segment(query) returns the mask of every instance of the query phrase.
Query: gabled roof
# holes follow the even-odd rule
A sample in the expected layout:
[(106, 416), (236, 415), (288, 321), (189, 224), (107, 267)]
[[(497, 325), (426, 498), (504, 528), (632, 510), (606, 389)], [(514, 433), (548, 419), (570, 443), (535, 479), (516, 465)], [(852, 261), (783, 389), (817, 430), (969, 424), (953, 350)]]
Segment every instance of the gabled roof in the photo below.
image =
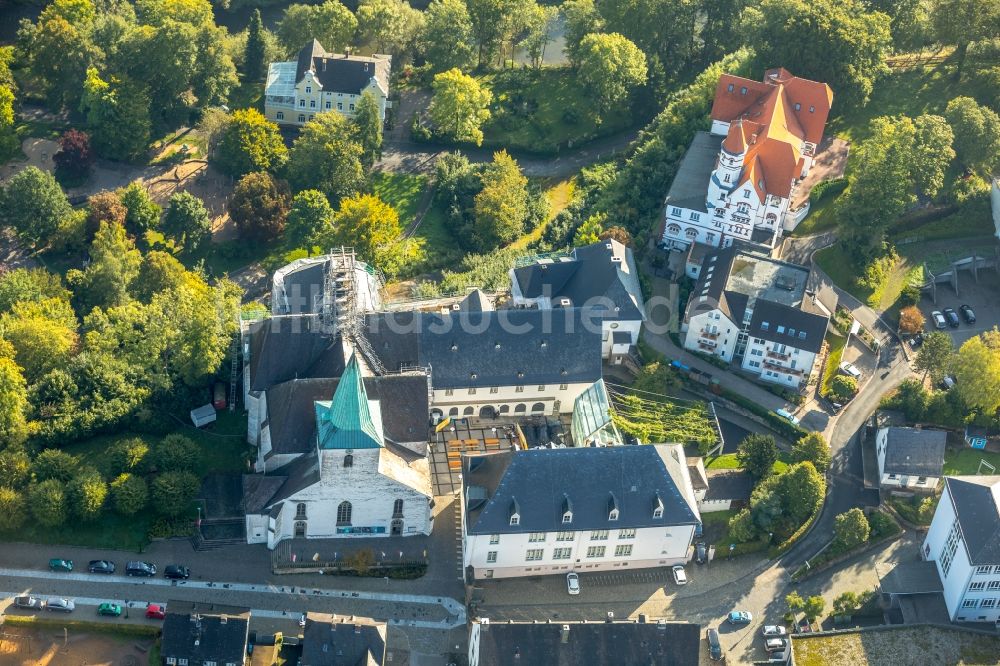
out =
[(821, 350), (829, 319), (825, 316), (816, 314), (775, 302), (758, 299), (755, 304), (748, 332), (750, 336), (762, 339), (815, 353)]
[[(463, 478), (467, 495), (465, 528), (468, 534), (488, 534), (631, 528), (696, 524), (699, 520), (682, 448), (678, 445), (647, 445), (552, 449), (544, 448), (463, 456)], [(566, 497), (573, 503), (573, 519), (570, 525), (562, 523), (563, 508)], [(664, 505), (663, 515), (655, 519), (652, 507), (657, 496)], [(517, 525), (510, 525), (510, 513), (515, 505), (520, 518)], [(618, 520), (610, 520), (609, 514), (612, 503), (619, 509)], [(474, 500), (478, 494), (485, 499)]]
[(645, 320), (642, 295), (632, 250), (616, 240), (609, 239), (574, 249), (571, 257), (564, 260), (538, 262), (512, 270), (512, 279), (516, 282), (521, 293), (527, 299), (549, 297), (555, 305), (562, 299), (567, 299), (572, 306), (581, 307), (585, 305), (606, 309), (609, 317), (630, 321)]
[(278, 383), (298, 378), (327, 377), (339, 376), (345, 367), (346, 361), (340, 339), (324, 332), (317, 317), (311, 316), (289, 316), (268, 318), (250, 325), (248, 334), (250, 338), (249, 381), (249, 391), (262, 391)]
[(946, 477), (945, 482), (959, 523), (970, 562), (973, 566), (986, 565), (1000, 565), (1000, 475), (966, 476)]
[(560, 620), (549, 623), (513, 623), (489, 622), (483, 620), (479, 628), (479, 662), (480, 666), (609, 666), (697, 666), (700, 662), (702, 636), (701, 627), (696, 624), (665, 622), (652, 623), (636, 622), (568, 622)]
[(335, 391), (332, 401), (316, 401), (315, 407), (318, 435), (318, 444), (320, 449), (356, 449), (379, 448), (383, 445), (383, 437), (380, 425), (373, 417), (372, 412), (373, 405), (370, 403), (362, 381), (356, 355), (352, 355)]
[(392, 56), (377, 54), (370, 57), (344, 54), (328, 53), (317, 40), (313, 40), (301, 49), (297, 57), (296, 74), (295, 83), (300, 82), (307, 71), (312, 70), (317, 80), (325, 91), (352, 94), (357, 94), (367, 86), (373, 78), (384, 93), (388, 95), (389, 74)]
[(306, 623), (303, 630), (302, 653), (299, 662), (300, 666), (382, 666), (385, 660), (387, 624), (367, 618), (346, 618), (324, 613), (308, 612), (306, 616)]
[(242, 664), (246, 655), (250, 610), (246, 608), (204, 604), (170, 600), (167, 604), (167, 611), (162, 627), (161, 657), (179, 660), (183, 659), (192, 664), (202, 664), (210, 661), (220, 664), (234, 663)]
[(888, 427), (886, 435), (886, 446), (883, 473), (905, 475), (939, 477), (942, 472), (947, 436), (945, 431), (904, 427)]
[(702, 131), (697, 132), (682, 159), (672, 182), (665, 201), (667, 206), (697, 211), (707, 213), (707, 200), (710, 178), (715, 167), (722, 141), (720, 137)]

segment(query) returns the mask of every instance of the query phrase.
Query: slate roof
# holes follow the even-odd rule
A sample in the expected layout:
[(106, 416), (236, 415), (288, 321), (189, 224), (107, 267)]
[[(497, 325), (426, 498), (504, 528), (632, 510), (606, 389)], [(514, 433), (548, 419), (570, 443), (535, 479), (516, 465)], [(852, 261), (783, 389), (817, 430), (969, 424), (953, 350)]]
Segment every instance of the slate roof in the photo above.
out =
[(288, 477), (283, 475), (275, 476), (260, 474), (245, 474), (242, 478), (242, 486), (243, 508), (246, 513), (255, 514), (259, 513), (268, 505), (270, 500), (278, 491), (285, 482)]
[(299, 662), (300, 666), (380, 666), (384, 663), (386, 648), (386, 624), (365, 618), (346, 618), (324, 613), (308, 612), (306, 616), (306, 624), (303, 631), (302, 652)]
[(383, 445), (383, 437), (380, 426), (373, 421), (372, 409), (362, 381), (356, 355), (352, 355), (334, 393), (331, 401), (315, 401), (315, 415), (318, 431), (318, 441), (320, 449), (357, 449), (378, 448)]
[(937, 563), (930, 561), (909, 562), (898, 564), (880, 580), (879, 586), (882, 593), (887, 594), (918, 594), (943, 592), (943, 585), (937, 569)]
[[(687, 466), (679, 445), (648, 445), (555, 449), (543, 448), (464, 456), (462, 468), (466, 494), (466, 531), (471, 534), (489, 534), (650, 527), (672, 525), (689, 525), (699, 522), (689, 484), (679, 472)], [(562, 524), (563, 504), (565, 496), (574, 504), (572, 525)], [(609, 507), (612, 503), (619, 508), (619, 520), (609, 520)], [(514, 506), (521, 517), (517, 526), (509, 524)], [(653, 518), (653, 505), (663, 504), (663, 517)], [(482, 494), (484, 501), (473, 500)]]
[[(322, 308), (325, 274), (325, 262), (314, 260), (303, 261), (303, 265), (296, 266), (281, 276), (280, 283), (276, 278), (273, 282), (273, 288), (278, 288), (282, 291), (272, 294), (272, 306), (275, 314), (319, 314)], [(290, 268), (285, 266), (282, 271)]]
[(738, 501), (749, 500), (754, 486), (754, 479), (748, 472), (741, 470), (710, 471), (707, 476), (708, 488), (704, 498), (705, 501), (722, 500), (733, 500)]
[(249, 381), (249, 391), (265, 390), (278, 383), (298, 378), (338, 377), (347, 365), (340, 339), (322, 332), (318, 318), (310, 316), (271, 317), (251, 324), (248, 333), (250, 338)]
[(709, 183), (721, 146), (722, 138), (702, 131), (696, 133), (678, 168), (677, 172), (672, 182), (665, 201), (666, 205), (707, 213), (707, 200)]
[(312, 68), (324, 91), (353, 94), (357, 94), (366, 87), (372, 78), (376, 79), (383, 91), (388, 92), (389, 72), (391, 65), (391, 56), (381, 55), (370, 57), (331, 53), (327, 53), (319, 42), (314, 39), (298, 52), (295, 83), (301, 81), (306, 71)]
[(592, 383), (602, 377), (600, 317), (577, 308), (557, 308), (552, 310), (514, 309), (481, 312), (419, 313), (382, 313), (368, 317), (366, 335), (373, 350), (388, 369), (395, 369), (403, 365), (430, 366), (434, 389), (574, 383)]
[(1000, 476), (966, 476), (946, 477), (945, 480), (957, 518), (961, 527), (963, 539), (972, 566), (987, 565), (1000, 565)]
[[(756, 337), (815, 353), (820, 352), (828, 324), (828, 317), (804, 311), (800, 309), (764, 300), (756, 300), (748, 332), (750, 336)], [(768, 324), (767, 329), (763, 327), (764, 322)]]
[[(267, 391), (267, 423), (270, 429), (272, 450), (266, 457), (278, 454), (301, 454), (315, 448), (316, 426), (314, 407), (316, 401), (327, 400), (336, 393), (340, 378), (296, 380), (276, 385)], [(426, 375), (394, 375), (381, 377), (369, 377), (362, 379), (367, 397), (386, 405), (381, 411), (381, 431), (387, 440), (400, 443), (425, 442), (427, 435), (429, 407)]]
[(946, 431), (900, 427), (889, 427), (886, 434), (886, 446), (883, 473), (892, 474), (939, 477), (942, 473), (947, 436)]
[(194, 665), (212, 661), (218, 664), (234, 663), (243, 664), (245, 659), (249, 627), (250, 609), (245, 608), (193, 603), (181, 601), (168, 601), (167, 612), (162, 627), (161, 654), (162, 658), (186, 659), (188, 663)]
[(479, 633), (479, 666), (524, 666), (542, 664), (549, 666), (693, 666), (699, 664), (702, 634), (700, 625), (683, 623), (581, 622), (556, 622), (550, 623), (491, 623), (481, 626)]
[(607, 239), (583, 247), (575, 248), (571, 259), (565, 261), (539, 262), (513, 269), (512, 276), (524, 297), (530, 299), (549, 297), (555, 305), (562, 298), (569, 299), (571, 305), (579, 307), (585, 304), (608, 311), (608, 317), (630, 321), (645, 320), (642, 295), (632, 250), (614, 239)]

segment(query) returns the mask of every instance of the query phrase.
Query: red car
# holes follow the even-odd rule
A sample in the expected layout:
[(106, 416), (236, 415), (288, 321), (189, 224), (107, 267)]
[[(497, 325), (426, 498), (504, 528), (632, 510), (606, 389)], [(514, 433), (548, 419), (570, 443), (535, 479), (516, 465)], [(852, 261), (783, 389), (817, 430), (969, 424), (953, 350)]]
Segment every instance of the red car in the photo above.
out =
[(146, 613), (145, 614), (146, 618), (155, 619), (165, 619), (166, 607), (167, 606), (158, 604), (149, 604), (146, 609)]

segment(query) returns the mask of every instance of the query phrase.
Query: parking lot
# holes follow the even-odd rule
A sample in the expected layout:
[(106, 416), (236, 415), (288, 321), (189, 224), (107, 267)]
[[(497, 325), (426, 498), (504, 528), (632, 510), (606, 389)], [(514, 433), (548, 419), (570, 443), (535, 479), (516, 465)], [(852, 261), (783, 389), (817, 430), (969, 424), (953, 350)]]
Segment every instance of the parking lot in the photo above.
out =
[[(982, 269), (979, 274), (979, 283), (974, 280), (972, 274), (967, 271), (961, 271), (959, 279), (959, 291), (957, 295), (950, 284), (939, 284), (937, 288), (937, 303), (932, 302), (928, 294), (921, 299), (919, 306), (926, 319), (925, 330), (935, 331), (932, 312), (936, 310), (943, 312), (945, 308), (952, 308), (959, 314), (960, 324), (957, 328), (948, 327), (944, 330), (951, 334), (955, 347), (959, 347), (967, 340), (1000, 325), (1000, 276), (994, 269)], [(971, 306), (976, 316), (976, 324), (968, 324), (959, 311), (959, 307), (964, 304)]]

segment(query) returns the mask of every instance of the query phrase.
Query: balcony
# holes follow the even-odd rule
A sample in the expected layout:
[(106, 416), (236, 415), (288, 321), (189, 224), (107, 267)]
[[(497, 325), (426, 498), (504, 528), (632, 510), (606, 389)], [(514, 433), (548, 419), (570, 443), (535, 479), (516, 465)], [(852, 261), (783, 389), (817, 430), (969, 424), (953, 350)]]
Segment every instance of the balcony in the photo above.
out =
[(713, 352), (716, 348), (718, 346), (716, 342), (708, 340), (699, 339), (698, 344), (699, 348), (706, 351)]
[(766, 356), (770, 358), (776, 359), (780, 361), (787, 361), (790, 359), (790, 355), (786, 353), (782, 353), (776, 352), (772, 350), (768, 350)]
[(787, 375), (796, 376), (802, 376), (804, 373), (802, 369), (795, 369), (786, 367), (774, 362), (765, 360), (762, 364), (764, 368)]
[(718, 331), (714, 332), (704, 327), (700, 332), (700, 334), (703, 338), (707, 338), (709, 340), (717, 340), (720, 334)]

